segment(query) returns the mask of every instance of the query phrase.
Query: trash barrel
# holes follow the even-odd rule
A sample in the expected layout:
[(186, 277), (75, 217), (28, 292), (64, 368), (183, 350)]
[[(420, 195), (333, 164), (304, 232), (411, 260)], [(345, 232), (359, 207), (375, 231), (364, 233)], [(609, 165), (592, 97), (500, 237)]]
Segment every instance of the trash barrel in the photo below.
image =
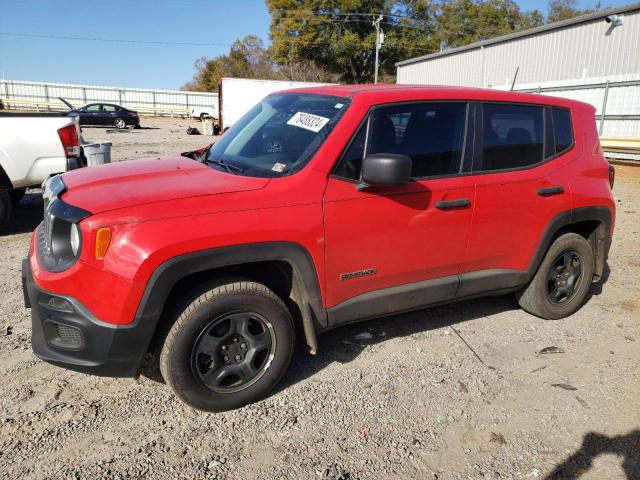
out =
[(82, 145), (87, 162), (87, 166), (94, 166), (109, 163), (111, 162), (111, 155), (110, 157), (112, 142), (105, 142), (103, 143), (91, 143)]
[(202, 120), (203, 131), (205, 136), (206, 135), (213, 136), (214, 134), (214, 120), (210, 118), (207, 118)]

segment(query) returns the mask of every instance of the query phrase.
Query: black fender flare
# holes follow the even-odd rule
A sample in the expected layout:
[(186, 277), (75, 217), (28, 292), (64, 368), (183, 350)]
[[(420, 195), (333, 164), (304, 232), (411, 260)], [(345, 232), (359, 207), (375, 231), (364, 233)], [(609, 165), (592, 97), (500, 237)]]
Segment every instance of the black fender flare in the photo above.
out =
[(560, 231), (574, 224), (587, 221), (596, 221), (600, 224), (593, 239), (594, 243), (595, 262), (594, 275), (599, 278), (602, 274), (607, 257), (611, 241), (611, 234), (612, 212), (607, 206), (589, 206), (574, 209), (560, 213), (551, 220), (546, 228), (541, 241), (527, 270), (529, 280), (533, 277), (538, 269), (556, 234)]
[(302, 317), (305, 338), (311, 352), (315, 354), (317, 350), (316, 331), (325, 329), (327, 325), (327, 314), (323, 306), (317, 272), (311, 256), (305, 248), (299, 244), (291, 242), (263, 242), (265, 243), (242, 244), (199, 251), (177, 256), (162, 263), (150, 277), (137, 310), (133, 324), (140, 326), (146, 333), (146, 351), (156, 330), (167, 299), (173, 287), (182, 279), (189, 275), (213, 269), (264, 261), (284, 261), (292, 267), (294, 293), (297, 298)]

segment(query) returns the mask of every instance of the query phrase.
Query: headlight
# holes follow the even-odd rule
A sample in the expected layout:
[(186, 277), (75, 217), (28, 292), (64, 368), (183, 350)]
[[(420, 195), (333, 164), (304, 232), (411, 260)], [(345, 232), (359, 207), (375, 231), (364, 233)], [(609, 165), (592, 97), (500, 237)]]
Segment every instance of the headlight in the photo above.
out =
[(82, 237), (79, 222), (91, 215), (89, 211), (66, 203), (59, 197), (67, 190), (61, 175), (57, 175), (44, 182), (44, 219), (37, 231), (37, 251), (45, 270), (52, 272), (61, 272), (69, 268), (78, 260), (82, 247)]
[(77, 257), (80, 247), (80, 233), (78, 225), (75, 223), (71, 225), (70, 232), (70, 244), (74, 257)]
[[(38, 251), (41, 259), (46, 270), (52, 272), (60, 272), (68, 269), (76, 262), (80, 255), (82, 244), (82, 237), (80, 228), (78, 224), (74, 223), (53, 216), (48, 218), (48, 222), (44, 222), (40, 231), (38, 243)], [(45, 224), (49, 227), (44, 229)]]

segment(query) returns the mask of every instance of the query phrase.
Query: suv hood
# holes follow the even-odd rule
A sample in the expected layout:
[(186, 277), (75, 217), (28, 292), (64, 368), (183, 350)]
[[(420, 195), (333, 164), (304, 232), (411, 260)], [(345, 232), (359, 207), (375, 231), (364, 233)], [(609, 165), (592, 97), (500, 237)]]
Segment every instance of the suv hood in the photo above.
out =
[(154, 159), (136, 160), (75, 170), (62, 175), (67, 190), (63, 195), (65, 202), (89, 211), (95, 214), (111, 210), (177, 199), (254, 190), (262, 188), (270, 181), (266, 178), (245, 177), (218, 171), (206, 165), (184, 157), (177, 156)]

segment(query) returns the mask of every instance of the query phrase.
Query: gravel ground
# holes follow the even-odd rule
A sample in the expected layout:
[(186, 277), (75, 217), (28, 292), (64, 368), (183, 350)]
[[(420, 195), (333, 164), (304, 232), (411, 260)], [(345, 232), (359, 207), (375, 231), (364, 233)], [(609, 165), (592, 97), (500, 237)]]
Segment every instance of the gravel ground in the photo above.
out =
[[(575, 315), (559, 322), (542, 321), (519, 310), (512, 296), (475, 300), (353, 325), (325, 334), (319, 339), (320, 353), (315, 357), (298, 352), (280, 388), (263, 402), (222, 414), (204, 414), (184, 406), (162, 384), (143, 377), (137, 380), (100, 378), (67, 371), (41, 362), (30, 353), (30, 313), (23, 308), (19, 262), (27, 253), (29, 232), (38, 223), (42, 205), (38, 194), (30, 193), (19, 206), (14, 226), (0, 235), (0, 310), (2, 314), (0, 340), (0, 478), (93, 478), (330, 479), (532, 479), (537, 478), (640, 479), (640, 301), (637, 294), (640, 274), (639, 229), (640, 168), (619, 167), (615, 191), (618, 202), (618, 221), (605, 285), (594, 285), (588, 303)], [(85, 129), (85, 138), (114, 140), (114, 160), (182, 151), (206, 144), (206, 137), (187, 137), (185, 121), (144, 121), (161, 129), (111, 134), (101, 129)], [(560, 353), (541, 353), (549, 346), (558, 347)]]
[(196, 127), (200, 132), (204, 131), (201, 122), (195, 119), (186, 119), (141, 117), (141, 128), (122, 131), (115, 130), (111, 127), (82, 127), (82, 135), (86, 142), (112, 142), (111, 162), (143, 158), (147, 158), (193, 150), (207, 145), (214, 142), (216, 137), (200, 135), (186, 135), (187, 127)]

